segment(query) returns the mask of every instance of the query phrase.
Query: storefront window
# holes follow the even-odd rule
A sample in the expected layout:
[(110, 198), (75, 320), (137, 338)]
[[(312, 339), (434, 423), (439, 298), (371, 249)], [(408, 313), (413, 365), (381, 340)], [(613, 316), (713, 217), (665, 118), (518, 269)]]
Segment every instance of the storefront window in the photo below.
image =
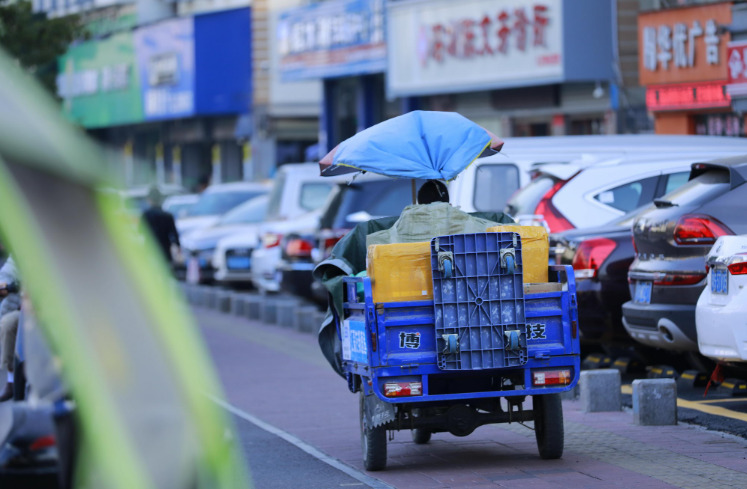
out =
[(696, 134), (701, 135), (713, 135), (720, 136), (741, 137), (745, 137), (744, 122), (743, 118), (733, 114), (704, 114), (694, 116)]

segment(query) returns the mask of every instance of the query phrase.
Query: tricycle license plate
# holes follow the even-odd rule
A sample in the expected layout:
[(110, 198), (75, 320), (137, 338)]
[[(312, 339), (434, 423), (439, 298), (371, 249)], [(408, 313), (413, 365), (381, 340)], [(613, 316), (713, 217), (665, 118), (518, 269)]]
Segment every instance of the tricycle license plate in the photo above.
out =
[(342, 359), (367, 364), (368, 362), (365, 326), (365, 322), (356, 320), (347, 319), (343, 321), (341, 334), (342, 350)]
[(637, 281), (635, 289), (634, 301), (635, 303), (650, 304), (652, 282), (648, 281)]
[(728, 294), (728, 274), (726, 269), (713, 269), (711, 276), (711, 292), (715, 294)]

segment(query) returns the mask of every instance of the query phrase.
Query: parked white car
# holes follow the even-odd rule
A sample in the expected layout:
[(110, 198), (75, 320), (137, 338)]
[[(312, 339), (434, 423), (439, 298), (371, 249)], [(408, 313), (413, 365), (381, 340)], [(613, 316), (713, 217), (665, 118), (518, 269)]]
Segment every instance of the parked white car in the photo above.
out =
[(200, 228), (209, 226), (217, 222), (222, 215), (239, 205), (255, 197), (268, 193), (270, 187), (269, 183), (249, 182), (235, 182), (212, 185), (203, 191), (198, 201), (190, 209), (187, 216), (176, 219), (176, 226), (181, 238), (190, 232)]
[[(255, 288), (268, 292), (279, 292), (282, 278), (282, 273), (279, 267), (282, 259), (283, 247), (287, 242), (289, 237), (306, 237), (309, 243), (319, 224), (319, 219), (322, 213), (321, 208), (289, 220), (271, 221), (263, 224), (261, 232), (261, 244), (253, 251), (252, 258), (251, 281)], [(313, 267), (313, 263), (304, 264), (308, 267), (309, 275)], [(310, 255), (312, 250), (310, 244), (307, 251)]]
[(199, 201), (199, 194), (185, 194), (181, 195), (173, 195), (166, 198), (162, 204), (162, 208), (173, 215), (175, 219), (181, 218), (187, 216), (191, 207)]
[[(247, 233), (227, 238), (218, 242), (213, 260), (216, 271), (215, 278), (221, 282), (242, 285), (250, 282), (259, 289), (273, 292), (279, 290), (278, 272), (277, 267), (281, 256), (279, 247), (284, 235), (290, 232), (305, 231), (307, 225), (314, 229), (318, 221), (320, 210), (327, 200), (330, 193), (337, 183), (351, 179), (351, 175), (336, 177), (320, 177), (318, 163), (283, 164), (277, 170), (270, 193), (266, 220), (257, 230), (258, 235)], [(230, 256), (245, 256), (249, 255), (249, 260), (235, 258), (234, 262), (244, 267), (228, 267)]]
[[(225, 214), (213, 225), (195, 230), (189, 233), (181, 239), (182, 256), (187, 260), (193, 260), (197, 263), (190, 263), (192, 273), (199, 272), (199, 277), (190, 277), (192, 282), (209, 281), (214, 279), (215, 266), (219, 261), (214, 260), (217, 243), (223, 238), (237, 234), (252, 233), (256, 234), (259, 227), (266, 217), (269, 198), (266, 194), (254, 198), (238, 206)], [(230, 258), (227, 263), (234, 268), (249, 267), (248, 263), (244, 264), (247, 260)], [(174, 264), (178, 271), (180, 263), (178, 259)], [(223, 262), (227, 259), (222, 256)]]
[(735, 156), (747, 153), (747, 141), (722, 141), (729, 138), (703, 137), (704, 146), (682, 149), (668, 146), (650, 147), (644, 151), (631, 151), (627, 154), (611, 157), (588, 157), (563, 164), (548, 164), (537, 168), (537, 175), (532, 182), (513, 195), (506, 206), (506, 211), (520, 222), (541, 221), (552, 233), (576, 228), (581, 229), (605, 224), (647, 204), (687, 181), (691, 163), (723, 157)]
[(719, 237), (707, 255), (706, 262), (708, 269), (707, 285), (699, 297), (696, 308), (696, 327), (699, 349), (701, 354), (717, 361), (734, 362), (747, 362), (747, 235)]
[[(501, 153), (477, 159), (454, 180), (449, 184), (450, 202), (466, 212), (483, 211), (502, 211), (511, 197), (520, 189), (524, 188), (543, 170), (557, 174), (560, 179), (566, 180), (583, 168), (595, 162), (610, 160), (636, 154), (648, 154), (701, 152), (711, 149), (728, 149), (747, 154), (747, 141), (735, 138), (704, 136), (636, 135), (591, 135), (587, 136), (567, 136), (506, 138)], [(545, 193), (553, 189), (551, 184), (537, 197), (531, 210), (521, 214), (534, 214), (536, 205)], [(564, 171), (563, 166), (573, 162), (575, 166)], [(535, 188), (534, 193), (542, 190)]]

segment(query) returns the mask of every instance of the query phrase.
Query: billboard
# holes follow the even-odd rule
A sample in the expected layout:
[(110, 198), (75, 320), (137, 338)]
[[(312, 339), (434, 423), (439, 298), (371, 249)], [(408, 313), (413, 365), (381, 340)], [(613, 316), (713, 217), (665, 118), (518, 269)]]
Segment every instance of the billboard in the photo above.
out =
[(386, 50), (383, 0), (341, 0), (317, 3), (280, 13), (277, 27), (278, 65), (282, 80), (286, 81), (377, 73), (386, 71)]
[(723, 81), (727, 79), (727, 55), (728, 33), (719, 27), (731, 24), (731, 3), (715, 4), (666, 10), (639, 14), (638, 19), (639, 53), (639, 82), (644, 86), (656, 84), (709, 81), (714, 80)]
[(143, 113), (146, 120), (151, 120), (194, 115), (195, 65), (194, 17), (187, 17), (168, 20), (136, 30), (134, 35), (142, 94)]
[(86, 128), (91, 128), (120, 125), (141, 122), (143, 117), (138, 71), (132, 34), (128, 32), (122, 32), (101, 40), (86, 42), (70, 47), (67, 52), (58, 59), (59, 74), (57, 78), (57, 93), (63, 100), (63, 113), (72, 121)]
[(422, 1), (392, 2), (387, 5), (387, 29), (389, 44), (398, 48), (391, 50), (388, 67), (388, 94), (396, 96), (418, 94), (439, 93), (511, 86), (533, 85), (558, 81), (564, 76), (563, 7), (561, 0), (538, 0), (530, 2), (519, 0), (471, 0), (455, 2), (445, 0), (426, 2)]

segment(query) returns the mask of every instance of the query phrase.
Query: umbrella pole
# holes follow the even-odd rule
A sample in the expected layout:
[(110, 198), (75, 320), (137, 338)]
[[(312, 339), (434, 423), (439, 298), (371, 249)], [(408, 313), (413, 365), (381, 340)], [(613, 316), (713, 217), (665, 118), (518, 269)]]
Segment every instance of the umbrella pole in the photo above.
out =
[(415, 204), (417, 203), (416, 198), (416, 180), (412, 178), (411, 183), (412, 199), (412, 203)]

